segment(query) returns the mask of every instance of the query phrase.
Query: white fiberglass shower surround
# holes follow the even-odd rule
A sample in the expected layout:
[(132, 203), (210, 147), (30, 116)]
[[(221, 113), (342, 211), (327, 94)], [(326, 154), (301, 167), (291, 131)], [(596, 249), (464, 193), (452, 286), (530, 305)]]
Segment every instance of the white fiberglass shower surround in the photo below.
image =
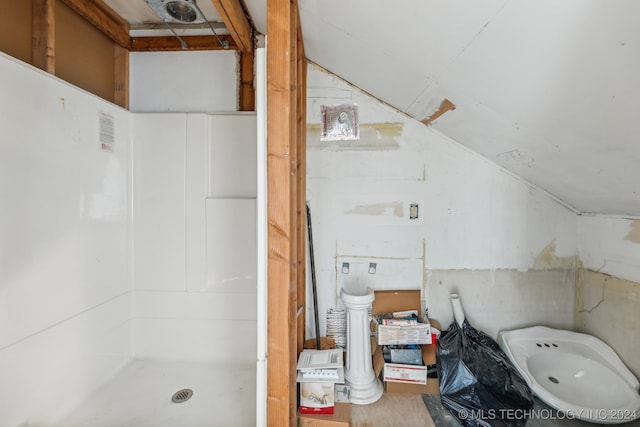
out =
[[(131, 113), (10, 57), (0, 54), (0, 260), (0, 426), (76, 427), (251, 426), (256, 425), (256, 405), (257, 315), (256, 207), (257, 185), (256, 114)], [(172, 403), (172, 394), (182, 389), (192, 389), (193, 396), (183, 403)]]

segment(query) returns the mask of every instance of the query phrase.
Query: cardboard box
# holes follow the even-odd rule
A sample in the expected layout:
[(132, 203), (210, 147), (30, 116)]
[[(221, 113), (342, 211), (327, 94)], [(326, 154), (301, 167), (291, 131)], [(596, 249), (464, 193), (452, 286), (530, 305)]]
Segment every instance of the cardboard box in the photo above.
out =
[(371, 345), (372, 363), (374, 371), (377, 377), (379, 376), (383, 368), (385, 362), (383, 352), (381, 346), (378, 346), (376, 339), (373, 337), (371, 337)]
[[(437, 378), (426, 377), (426, 383), (422, 384), (415, 383), (397, 382), (385, 381), (385, 389), (387, 393), (398, 394), (439, 394), (439, 382)], [(437, 344), (431, 344), (429, 345), (421, 345), (422, 353), (423, 366), (426, 376), (429, 367), (436, 364), (436, 354)], [(438, 322), (431, 320), (435, 327), (439, 327)], [(404, 365), (407, 367), (416, 367), (412, 365)]]
[(425, 385), (427, 381), (427, 367), (425, 366), (390, 363), (385, 363), (383, 371), (383, 381), (388, 382), (396, 382)]
[(348, 403), (336, 403), (333, 415), (324, 415), (298, 414), (298, 427), (350, 427), (350, 409), (351, 405)]
[(418, 310), (418, 317), (422, 316), (422, 308), (420, 304), (420, 290), (389, 290), (387, 291), (375, 291), (375, 299), (372, 304), (372, 313), (375, 315), (381, 313), (389, 313), (413, 309)]
[(323, 382), (344, 383), (344, 362), (342, 349), (333, 349), (321, 350), (305, 349), (300, 353), (297, 365), (297, 382)]
[(302, 414), (334, 414), (335, 392), (335, 383), (344, 383), (344, 372), (343, 353), (341, 349), (329, 349), (327, 350), (305, 350), (300, 353), (297, 366), (297, 380), (300, 385), (299, 393), (300, 401), (299, 412)]
[[(400, 290), (396, 291), (375, 291), (376, 298), (373, 303), (372, 311), (374, 315), (383, 312), (394, 312), (417, 308), (420, 316), (422, 315), (422, 310), (420, 302), (420, 290)], [(396, 394), (439, 394), (439, 382), (437, 378), (433, 378), (427, 377), (426, 384), (412, 384), (396, 382), (385, 382), (385, 389), (387, 393)], [(436, 349), (437, 344), (434, 340), (434, 344), (421, 345), (423, 364), (428, 370), (430, 365), (436, 365)], [(382, 352), (382, 347), (372, 345), (372, 355), (375, 374), (379, 376), (383, 368), (378, 361), (382, 360), (382, 365), (384, 365), (384, 360)], [(437, 321), (430, 319), (431, 325), (437, 329), (441, 329)]]
[(440, 394), (439, 387), (439, 382), (438, 378), (427, 378), (427, 382), (425, 385), (411, 384), (395, 382), (389, 382), (385, 383), (385, 389), (386, 393), (393, 394), (421, 394), (438, 395)]
[(413, 344), (432, 344), (432, 337), (430, 325), (426, 323), (418, 323), (414, 325), (386, 325), (378, 324), (376, 327), (377, 340), (379, 345), (390, 345)]
[(301, 414), (334, 414), (335, 396), (335, 383), (331, 382), (302, 382), (300, 385), (300, 403), (299, 410)]
[[(429, 323), (418, 323), (413, 325), (392, 325), (374, 324), (378, 345), (417, 344), (432, 344), (432, 335)], [(419, 319), (422, 315), (419, 290), (399, 290), (395, 291), (375, 291), (375, 299), (372, 306), (372, 312), (374, 316), (381, 313), (390, 313), (411, 310), (417, 311)]]

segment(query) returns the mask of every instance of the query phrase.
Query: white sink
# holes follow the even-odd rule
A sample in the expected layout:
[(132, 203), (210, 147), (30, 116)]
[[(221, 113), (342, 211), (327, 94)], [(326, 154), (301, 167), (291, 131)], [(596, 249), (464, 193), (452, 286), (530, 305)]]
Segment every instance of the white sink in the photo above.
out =
[(564, 412), (569, 417), (602, 424), (616, 424), (630, 421), (640, 417), (640, 399), (638, 380), (628, 369), (613, 350), (602, 341), (589, 335), (539, 326), (528, 328), (499, 332), (498, 342), (526, 381), (535, 395), (552, 407)]

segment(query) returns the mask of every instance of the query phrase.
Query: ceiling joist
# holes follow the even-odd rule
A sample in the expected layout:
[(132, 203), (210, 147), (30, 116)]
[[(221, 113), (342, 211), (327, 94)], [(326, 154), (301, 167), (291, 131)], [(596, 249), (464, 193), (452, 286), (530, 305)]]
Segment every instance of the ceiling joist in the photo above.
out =
[(232, 37), (235, 41), (239, 49), (244, 52), (249, 52), (253, 50), (253, 34), (252, 27), (247, 18), (243, 8), (239, 0), (211, 0), (220, 15)]
[[(119, 46), (132, 51), (168, 51), (191, 50), (219, 50), (226, 49), (253, 52), (253, 30), (241, 4), (238, 0), (212, 0), (231, 35), (209, 36), (181, 36), (186, 44), (184, 48), (178, 38), (170, 36), (146, 37), (133, 37), (129, 36), (130, 24), (115, 12), (102, 0), (60, 0), (65, 4), (103, 33)], [(221, 46), (220, 40), (228, 42), (228, 47)]]
[[(130, 50), (135, 52), (148, 51), (162, 51), (205, 50), (238, 50), (238, 47), (232, 37), (228, 35), (220, 35), (218, 36), (183, 36), (179, 37), (186, 43), (186, 48), (183, 48), (180, 41), (177, 37), (173, 36), (141, 37), (131, 37)], [(220, 41), (228, 41), (228, 48), (221, 45)]]

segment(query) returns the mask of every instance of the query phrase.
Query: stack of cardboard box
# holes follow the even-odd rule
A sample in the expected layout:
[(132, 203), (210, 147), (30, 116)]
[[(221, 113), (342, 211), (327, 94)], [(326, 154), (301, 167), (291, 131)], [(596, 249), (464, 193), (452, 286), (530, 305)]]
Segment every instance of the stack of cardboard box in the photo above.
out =
[(351, 409), (351, 403), (335, 403), (334, 414), (328, 415), (300, 414), (298, 416), (298, 427), (348, 427), (352, 424), (350, 423)]
[(299, 384), (300, 400), (298, 419), (298, 425), (306, 427), (348, 427), (350, 423), (350, 403), (336, 403), (335, 389), (337, 384), (344, 384), (344, 362), (342, 349), (332, 349), (330, 350), (304, 350), (299, 356), (297, 368), (297, 380)]
[[(383, 379), (386, 393), (403, 394), (439, 394), (439, 383), (437, 377), (432, 377), (436, 362), (436, 340), (430, 330), (426, 339), (431, 343), (419, 345), (423, 365), (385, 364), (383, 353), (384, 344), (379, 344), (376, 336), (371, 338), (371, 350), (374, 372)], [(386, 313), (417, 309), (420, 317), (422, 313), (420, 305), (420, 290), (402, 290), (400, 291), (375, 291), (376, 298), (372, 308), (373, 314)], [(350, 403), (333, 403), (333, 414), (305, 413), (300, 412), (298, 416), (298, 427), (350, 427)], [(417, 382), (401, 378), (403, 373), (411, 369), (415, 369), (420, 372), (420, 378), (425, 377)], [(430, 325), (440, 330), (440, 325), (435, 321), (430, 319)], [(416, 331), (421, 339), (425, 339), (424, 330)], [(396, 334), (396, 339), (409, 331), (405, 330)], [(415, 329), (425, 329), (424, 325)], [(412, 332), (408, 336), (416, 337)]]
[[(377, 325), (378, 334), (376, 340), (372, 340), (372, 353), (374, 369), (377, 375), (382, 374), (382, 378), (385, 384), (385, 392), (390, 393), (439, 394), (439, 382), (435, 375), (436, 353), (436, 342), (430, 329), (431, 325), (439, 329), (439, 324), (432, 319), (429, 323), (415, 325), (412, 331), (411, 326), (390, 325)], [(420, 319), (422, 315), (419, 290), (400, 290), (398, 291), (376, 291), (372, 310), (374, 317), (379, 314), (416, 310)], [(385, 362), (383, 354), (384, 345), (419, 344), (419, 351), (421, 355), (421, 365), (402, 363), (393, 363)], [(411, 358), (414, 354), (405, 353), (404, 358)], [(381, 340), (379, 340), (381, 326), (384, 332)]]
[(328, 350), (305, 350), (300, 353), (297, 365), (297, 382), (300, 383), (300, 413), (305, 414), (334, 414), (335, 392), (334, 394), (335, 384), (344, 384), (344, 374), (343, 349), (330, 349)]

